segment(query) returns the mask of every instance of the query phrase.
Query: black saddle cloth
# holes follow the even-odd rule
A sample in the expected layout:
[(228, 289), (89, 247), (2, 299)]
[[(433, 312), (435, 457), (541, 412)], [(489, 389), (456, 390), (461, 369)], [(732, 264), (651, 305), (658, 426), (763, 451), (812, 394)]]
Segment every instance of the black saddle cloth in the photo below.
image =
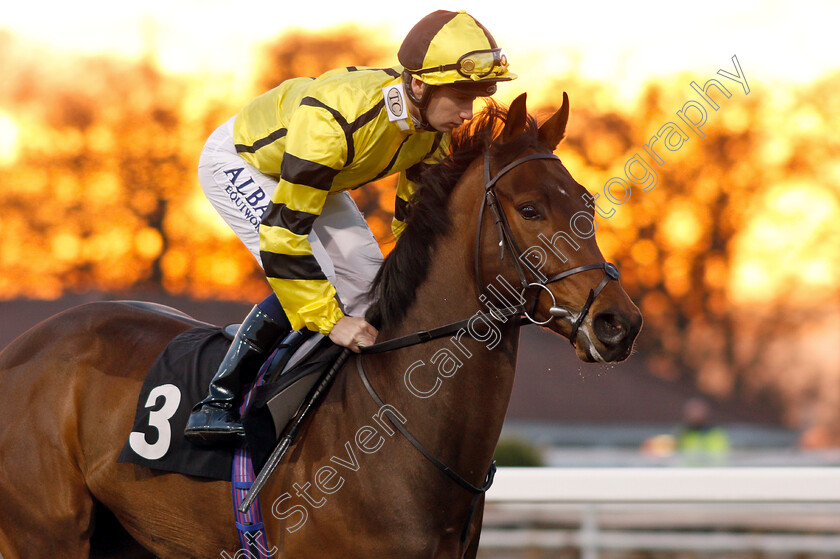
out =
[[(172, 340), (150, 368), (139, 395), (133, 427), (117, 461), (132, 463), (153, 469), (221, 480), (230, 480), (234, 450), (230, 448), (207, 448), (194, 445), (184, 439), (183, 431), (193, 406), (206, 396), (209, 384), (232, 341), (219, 327), (198, 327), (183, 332)], [(282, 430), (288, 415), (294, 412), (308, 389), (339, 354), (342, 348), (324, 338), (294, 356), (283, 347), (271, 355), (265, 378), (275, 380), (255, 388), (243, 417), (248, 446), (257, 472), (270, 453)], [(286, 411), (275, 417), (270, 406), (273, 401), (276, 415), (277, 403), (287, 394), (297, 399), (282, 406)], [(282, 370), (290, 360), (296, 363), (289, 370)]]
[(231, 342), (219, 327), (198, 327), (183, 332), (172, 340), (150, 368), (140, 392), (132, 431), (119, 456), (118, 462), (129, 462), (154, 469), (217, 479), (230, 479), (233, 449), (199, 447), (185, 441), (183, 432), (192, 407), (206, 396), (209, 383), (219, 366)]

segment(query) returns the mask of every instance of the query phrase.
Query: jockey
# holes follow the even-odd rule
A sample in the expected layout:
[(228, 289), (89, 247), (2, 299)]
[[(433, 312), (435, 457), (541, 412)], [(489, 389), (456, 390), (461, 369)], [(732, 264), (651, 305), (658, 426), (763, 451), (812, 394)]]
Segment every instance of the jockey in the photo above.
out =
[(210, 386), (209, 395), (195, 406), (184, 431), (188, 440), (199, 443), (237, 443), (245, 437), (237, 412), (242, 386), (252, 381), (269, 351), (292, 330), (307, 328), (329, 336), (333, 342), (359, 353), (359, 348), (374, 343), (379, 332), (363, 318), (370, 303), (368, 289), (383, 260), (379, 247), (347, 190), (399, 172), (392, 232), (399, 238), (417, 177), (424, 165), (434, 164), (447, 153), (451, 131), (473, 116), (473, 100), (496, 93), (496, 82), (516, 79), (508, 69), (507, 57), (486, 28), (465, 12), (436, 11), (420, 20), (406, 36), (397, 54), (401, 66), (379, 69), (350, 67), (332, 70), (316, 78), (291, 78), (259, 97), (214, 132), (207, 141), (199, 160), (199, 179), (206, 196), (262, 266), (274, 293), (254, 308), (245, 319)]

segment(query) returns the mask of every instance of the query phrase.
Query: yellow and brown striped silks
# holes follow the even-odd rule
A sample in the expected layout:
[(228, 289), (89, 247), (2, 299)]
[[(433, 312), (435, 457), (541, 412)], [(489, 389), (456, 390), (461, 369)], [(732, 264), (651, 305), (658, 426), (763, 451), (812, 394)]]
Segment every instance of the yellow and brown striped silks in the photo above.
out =
[(330, 71), (317, 78), (297, 78), (285, 82), (254, 100), (238, 114), (234, 127), (234, 141), (239, 155), (265, 174), (277, 178), (279, 182), (260, 226), (260, 254), (268, 280), (283, 306), (294, 329), (306, 328), (326, 334), (343, 314), (335, 298), (335, 292), (314, 257), (307, 237), (329, 194), (355, 188), (399, 171), (396, 215), (393, 227), (396, 236), (402, 230), (405, 208), (416, 186), (405, 173), (419, 164), (432, 164), (448, 146), (448, 135), (416, 130), (409, 121), (406, 131), (388, 120), (381, 88), (400, 82), (401, 67), (378, 69), (349, 67)]

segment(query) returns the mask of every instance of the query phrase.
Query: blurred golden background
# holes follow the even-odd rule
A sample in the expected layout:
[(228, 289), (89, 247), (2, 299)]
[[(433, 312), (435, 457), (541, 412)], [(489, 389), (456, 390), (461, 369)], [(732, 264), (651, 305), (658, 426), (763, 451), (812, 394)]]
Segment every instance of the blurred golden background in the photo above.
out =
[[(635, 13), (576, 9), (574, 21), (559, 11), (541, 16), (523, 4), (514, 15), (500, 4), (477, 4), (468, 10), (493, 31), (523, 79), (503, 87), (497, 97), (502, 103), (527, 90), (531, 111), (541, 115), (558, 107), (563, 91), (570, 93), (572, 112), (567, 138), (557, 152), (578, 181), (597, 193), (611, 177), (624, 177), (624, 165), (664, 125), (687, 100), (700, 98), (688, 84), (718, 78), (733, 94), (708, 113), (703, 140), (693, 135), (657, 169), (658, 185), (648, 193), (638, 187), (611, 219), (599, 219), (598, 239), (605, 257), (621, 267), (623, 284), (645, 314), (645, 328), (638, 344), (650, 372), (668, 379), (689, 379), (711, 395), (737, 396), (782, 410), (790, 425), (813, 424), (823, 428), (827, 440), (840, 441), (840, 133), (840, 66), (816, 48), (810, 58), (789, 47), (797, 41), (775, 32), (791, 17), (778, 6), (758, 16), (759, 3), (747, 4), (733, 20), (723, 2), (706, 6), (699, 22), (662, 10), (651, 20), (642, 3)], [(51, 299), (92, 290), (115, 293), (157, 290), (199, 298), (256, 301), (269, 291), (258, 266), (204, 199), (196, 177), (197, 158), (207, 136), (251, 98), (285, 79), (348, 65), (393, 66), (400, 38), (427, 10), (414, 7), (396, 19), (325, 11), (316, 16), (297, 8), (281, 26), (283, 13), (252, 14), (249, 29), (239, 16), (223, 17), (236, 9), (224, 2), (184, 1), (157, 4), (121, 19), (83, 4), (95, 26), (84, 27), (78, 12), (62, 14), (63, 7), (44, 8), (51, 16), (26, 11), (0, 24), (0, 274), (0, 299)], [(387, 253), (394, 243), (389, 228), (396, 182), (391, 177), (352, 193)], [(733, 72), (731, 55), (738, 55), (751, 92), (716, 74), (718, 68)], [(836, 9), (819, 2), (802, 8), (809, 23), (820, 27)], [(797, 31), (808, 49), (820, 29)]]

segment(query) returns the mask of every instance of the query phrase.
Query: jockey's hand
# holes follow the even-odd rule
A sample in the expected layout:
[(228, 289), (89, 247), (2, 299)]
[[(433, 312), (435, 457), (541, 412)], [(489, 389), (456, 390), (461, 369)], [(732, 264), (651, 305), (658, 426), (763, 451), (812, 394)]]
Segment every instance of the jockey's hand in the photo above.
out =
[(360, 347), (373, 345), (378, 335), (378, 330), (360, 317), (343, 316), (335, 325), (329, 334), (329, 338), (336, 344), (350, 349), (356, 353), (360, 353)]

